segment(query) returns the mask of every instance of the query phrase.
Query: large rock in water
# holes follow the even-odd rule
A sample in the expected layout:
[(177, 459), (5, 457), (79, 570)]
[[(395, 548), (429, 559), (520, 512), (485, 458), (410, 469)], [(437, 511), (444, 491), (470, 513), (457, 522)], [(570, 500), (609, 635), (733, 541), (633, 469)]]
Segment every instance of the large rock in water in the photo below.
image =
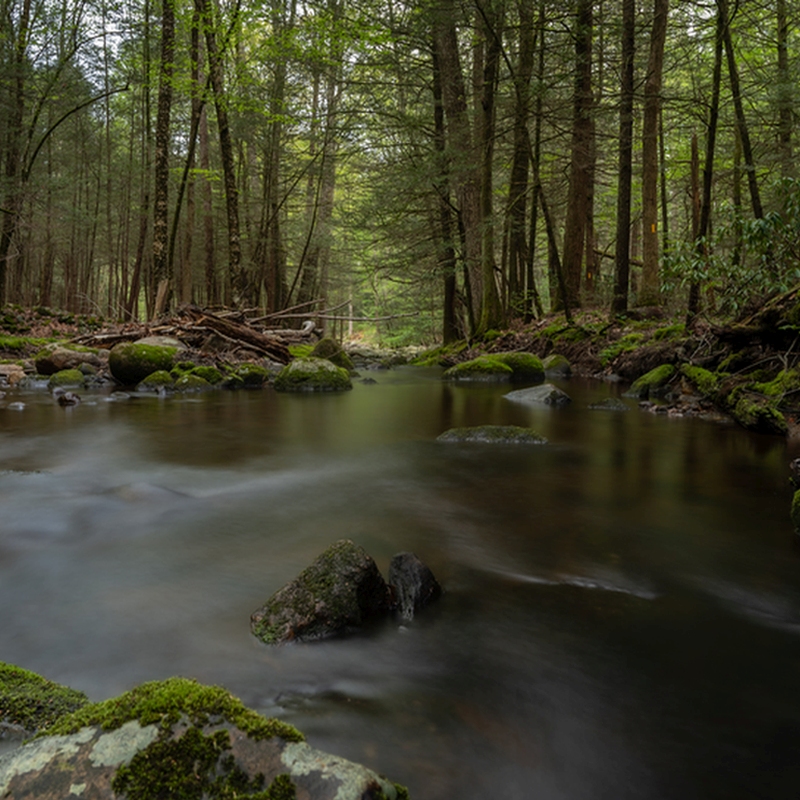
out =
[(571, 399), (567, 394), (557, 387), (550, 383), (546, 383), (541, 385), (524, 389), (517, 390), (510, 392), (505, 395), (506, 399), (518, 402), (534, 405), (545, 405), (561, 407), (570, 403)]
[(292, 581), (278, 591), (261, 607), (251, 614), (251, 632), (267, 644), (279, 644), (293, 640), (304, 641), (326, 638), (356, 628), (370, 618), (387, 612), (389, 607), (389, 590), (375, 562), (364, 549), (349, 540), (340, 540), (332, 545)]
[(67, 346), (62, 343), (53, 343), (45, 346), (35, 357), (35, 367), (38, 374), (45, 375), (51, 375), (69, 369), (79, 369), (82, 364), (88, 364), (93, 368), (98, 369), (103, 366), (103, 361), (97, 353), (87, 348), (79, 349)]
[(407, 791), (364, 767), (310, 748), (296, 729), (277, 720), (262, 717), (221, 688), (202, 685), (183, 678), (145, 684), (117, 698), (90, 705), (59, 720), (45, 735), (0, 758), (0, 796), (23, 800), (63, 800), (72, 796), (88, 800), (159, 800), (194, 800), (256, 796), (265, 800), (286, 800), (303, 797), (307, 800), (408, 800)]
[(112, 349), (109, 356), (109, 368), (113, 377), (126, 386), (135, 386), (151, 374), (158, 371), (170, 371), (180, 350), (185, 349), (183, 344), (178, 340), (167, 337), (148, 337), (138, 341), (117, 344)]
[(416, 612), (440, 597), (442, 593), (441, 587), (431, 571), (414, 553), (404, 552), (397, 554), (391, 559), (389, 573), (389, 582), (394, 591), (397, 610), (403, 620), (408, 621), (412, 620)]
[(298, 358), (283, 368), (276, 378), (273, 386), (277, 391), (290, 392), (317, 392), (340, 391), (352, 389), (352, 384), (349, 373), (346, 369), (337, 366), (328, 359), (316, 358)]

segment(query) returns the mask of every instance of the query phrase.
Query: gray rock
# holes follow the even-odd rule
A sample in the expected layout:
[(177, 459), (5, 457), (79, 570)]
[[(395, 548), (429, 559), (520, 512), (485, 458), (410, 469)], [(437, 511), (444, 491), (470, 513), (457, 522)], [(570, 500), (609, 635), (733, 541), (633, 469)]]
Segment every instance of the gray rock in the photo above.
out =
[(539, 386), (531, 387), (510, 392), (504, 396), (511, 401), (535, 405), (544, 405), (561, 407), (570, 403), (571, 399), (567, 394), (557, 387), (550, 383), (546, 383)]
[(37, 373), (43, 375), (52, 375), (63, 370), (74, 369), (81, 369), (85, 364), (95, 369), (103, 367), (103, 362), (99, 355), (89, 351), (82, 351), (70, 349), (62, 344), (47, 344), (36, 357), (35, 366)]
[(390, 563), (389, 576), (389, 584), (393, 589), (395, 597), (396, 608), (403, 620), (408, 621), (412, 620), (416, 612), (420, 610), (441, 596), (442, 589), (432, 572), (414, 553), (404, 552), (394, 555)]
[(566, 357), (560, 354), (554, 353), (543, 359), (543, 367), (546, 375), (550, 377), (570, 377), (572, 372), (570, 363)]
[(291, 641), (307, 641), (325, 638), (357, 628), (370, 618), (387, 612), (389, 607), (389, 590), (374, 561), (364, 549), (349, 540), (340, 540), (332, 545), (296, 578), (279, 590), (262, 606), (251, 615), (251, 632), (266, 644), (279, 644)]
[(271, 787), (278, 797), (293, 796), (319, 800), (359, 800), (376, 797), (398, 800), (409, 797), (406, 791), (365, 767), (315, 749), (302, 741), (289, 741), (277, 735), (266, 738), (251, 735), (228, 721), (196, 724), (184, 716), (165, 730), (158, 724), (143, 724), (133, 719), (109, 731), (98, 725), (85, 726), (74, 733), (42, 737), (0, 757), (0, 796), (23, 800), (63, 800), (74, 796), (89, 800), (113, 800), (120, 797), (143, 798), (173, 797), (178, 786), (182, 796), (208, 797), (212, 786), (230, 796), (246, 797)]
[(461, 443), (501, 444), (546, 444), (547, 439), (531, 428), (525, 428), (517, 426), (503, 426), (485, 425), (481, 426), (449, 429), (437, 437), (438, 442)]
[(603, 410), (619, 412), (625, 412), (629, 410), (629, 408), (621, 399), (614, 397), (610, 397), (589, 405), (589, 409), (594, 410)]

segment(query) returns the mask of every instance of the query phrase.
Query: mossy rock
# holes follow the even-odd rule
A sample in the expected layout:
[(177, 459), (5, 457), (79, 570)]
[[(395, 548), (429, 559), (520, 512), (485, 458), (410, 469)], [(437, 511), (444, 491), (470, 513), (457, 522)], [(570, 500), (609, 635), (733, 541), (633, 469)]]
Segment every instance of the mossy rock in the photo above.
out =
[(542, 360), (542, 364), (545, 374), (551, 377), (568, 377), (572, 375), (571, 365), (568, 359), (563, 355), (556, 353), (552, 353)]
[(268, 370), (261, 366), (247, 362), (242, 364), (237, 368), (235, 373), (242, 381), (244, 388), (260, 388), (269, 380), (269, 374)]
[(48, 680), (35, 673), (0, 661), (0, 731), (9, 727), (16, 728), (28, 736), (50, 727), (61, 717), (75, 711), (88, 703), (88, 699), (84, 693)]
[[(747, 429), (760, 433), (785, 435), (788, 429), (786, 419), (775, 406), (774, 402), (762, 397), (754, 397), (745, 391), (733, 392), (729, 398), (729, 412), (735, 421)], [(730, 401), (735, 398), (735, 402)]]
[(762, 394), (770, 398), (777, 398), (780, 402), (786, 394), (796, 392), (800, 389), (800, 373), (796, 370), (783, 370), (772, 380), (767, 382), (753, 383), (747, 387)]
[(194, 366), (187, 374), (198, 376), (211, 385), (215, 385), (219, 383), (223, 380), (223, 376), (219, 369), (213, 366)]
[(376, 564), (364, 549), (349, 540), (339, 540), (328, 548), (292, 581), (279, 590), (262, 606), (251, 615), (251, 632), (266, 644), (280, 644), (291, 641), (310, 641), (329, 637), (357, 628), (369, 619), (385, 613), (389, 610), (389, 592)]
[(38, 374), (51, 375), (66, 369), (80, 369), (85, 366), (91, 366), (95, 368), (102, 366), (102, 362), (95, 350), (63, 342), (47, 344), (34, 357), (34, 365)]
[(167, 389), (173, 389), (175, 382), (171, 373), (164, 370), (160, 370), (149, 375), (142, 381), (136, 387), (138, 391), (149, 392), (160, 392)]
[(178, 351), (178, 347), (143, 343), (139, 342), (118, 343), (110, 352), (109, 359), (109, 368), (114, 378), (124, 385), (129, 386), (136, 386), (149, 375), (157, 371), (171, 371)]
[(482, 426), (453, 428), (439, 435), (436, 441), (448, 443), (512, 444), (547, 444), (547, 439), (531, 428), (515, 426), (484, 425)]
[(523, 381), (530, 382), (543, 381), (545, 376), (545, 372), (542, 361), (536, 356), (530, 353), (524, 352), (503, 352), (492, 354), (492, 357), (498, 359), (512, 369), (511, 381)]
[(86, 377), (79, 369), (66, 369), (55, 373), (49, 378), (48, 385), (48, 389), (61, 388), (79, 388), (84, 386)]
[(800, 488), (794, 492), (790, 510), (790, 517), (796, 534), (800, 535)]
[(319, 358), (295, 359), (280, 371), (275, 380), (274, 386), (276, 390), (284, 392), (325, 392), (347, 390), (353, 388), (350, 376), (347, 370), (337, 366), (328, 360)]
[(493, 355), (483, 355), (471, 360), (460, 363), (446, 370), (443, 374), (443, 379), (457, 381), (510, 381), (513, 375), (513, 368), (501, 359)]
[(178, 378), (174, 383), (173, 387), (176, 392), (185, 393), (197, 393), (207, 391), (213, 388), (210, 383), (198, 375), (190, 373), (187, 373)]
[(663, 364), (646, 373), (635, 380), (626, 394), (630, 396), (644, 399), (650, 396), (655, 396), (663, 393), (677, 371), (673, 364)]
[(705, 397), (714, 397), (718, 391), (719, 387), (719, 376), (701, 367), (688, 364), (682, 364), (680, 370), (681, 374), (685, 376), (694, 387)]
[(354, 371), (354, 365), (352, 360), (349, 356), (336, 341), (329, 337), (325, 337), (316, 344), (309, 355), (310, 358), (323, 358), (328, 360), (337, 366), (350, 371)]

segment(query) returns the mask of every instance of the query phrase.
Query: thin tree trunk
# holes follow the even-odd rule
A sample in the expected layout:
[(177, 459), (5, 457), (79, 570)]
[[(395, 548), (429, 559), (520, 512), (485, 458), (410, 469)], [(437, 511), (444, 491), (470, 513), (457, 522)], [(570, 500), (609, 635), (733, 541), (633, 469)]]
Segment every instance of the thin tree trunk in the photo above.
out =
[(580, 303), (581, 269), (584, 247), (588, 205), (591, 155), (592, 109), (593, 102), (591, 77), (593, 13), (592, 0), (578, 0), (577, 5), (573, 38), (575, 43), (575, 82), (573, 96), (573, 113), (569, 191), (566, 211), (562, 265), (566, 294), (559, 297), (559, 306), (579, 307)]
[(654, 0), (654, 10), (647, 75), (645, 80), (642, 140), (642, 220), (643, 230), (642, 253), (642, 280), (638, 300), (640, 305), (657, 305), (661, 302), (659, 266), (658, 207), (658, 126), (663, 65), (663, 57), (668, 15), (668, 0)]
[(622, 12), (623, 16), (619, 132), (619, 153), (615, 256), (614, 293), (611, 309), (612, 315), (623, 314), (627, 311), (629, 287), (632, 166), (635, 30), (635, 0), (623, 0)]
[(776, 0), (777, 46), (778, 111), (779, 115), (778, 132), (779, 155), (782, 177), (791, 177), (795, 172), (793, 161), (792, 144), (793, 110), (792, 101), (793, 86), (789, 68), (788, 43), (788, 34), (789, 30), (786, 7), (786, 0)]

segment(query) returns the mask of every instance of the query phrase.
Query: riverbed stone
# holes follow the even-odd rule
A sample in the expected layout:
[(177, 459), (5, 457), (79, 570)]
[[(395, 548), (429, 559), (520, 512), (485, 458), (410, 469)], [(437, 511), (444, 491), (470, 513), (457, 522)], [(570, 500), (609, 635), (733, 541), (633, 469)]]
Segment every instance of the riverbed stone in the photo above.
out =
[(16, 387), (25, 379), (26, 375), (24, 368), (16, 364), (0, 364), (0, 386), (7, 385), (11, 387)]
[(0, 758), (0, 796), (21, 800), (63, 800), (72, 796), (92, 800), (138, 800), (240, 797), (256, 796), (276, 800), (301, 797), (310, 800), (358, 800), (381, 797), (393, 800), (408, 798), (408, 791), (363, 766), (311, 748), (295, 728), (277, 720), (262, 717), (220, 687), (205, 686), (181, 677), (144, 684), (117, 698), (87, 706), (59, 721), (48, 736), (40, 737)]
[(78, 369), (65, 369), (51, 375), (48, 384), (48, 389), (63, 388), (79, 388), (84, 386), (87, 377)]
[(327, 359), (337, 366), (347, 370), (351, 373), (355, 369), (353, 360), (350, 357), (343, 349), (340, 344), (330, 337), (324, 337), (314, 346), (310, 353), (310, 357)]
[(442, 595), (442, 589), (429, 567), (422, 562), (413, 552), (401, 552), (392, 557), (389, 570), (389, 582), (394, 594), (396, 611), (404, 621), (411, 621), (416, 613), (437, 599)]
[(102, 367), (104, 362), (96, 351), (85, 348), (71, 347), (61, 343), (52, 343), (47, 345), (35, 356), (34, 363), (37, 373), (43, 375), (52, 375), (63, 370), (72, 369), (81, 369), (88, 365), (96, 370)]
[(595, 410), (619, 412), (627, 412), (629, 409), (628, 405), (623, 401), (615, 397), (609, 397), (589, 405), (589, 410)]
[(352, 388), (351, 378), (347, 370), (337, 366), (327, 359), (309, 357), (296, 359), (282, 369), (275, 379), (274, 387), (277, 391), (288, 392), (324, 392), (348, 390)]
[(542, 444), (547, 443), (547, 439), (531, 428), (516, 426), (484, 425), (482, 426), (452, 428), (439, 435), (436, 441), (448, 443), (512, 444)]
[(551, 406), (562, 407), (567, 405), (571, 402), (571, 398), (562, 390), (550, 383), (545, 383), (538, 386), (512, 391), (504, 395), (508, 400), (533, 405)]
[(561, 354), (553, 353), (543, 359), (542, 363), (546, 376), (560, 378), (570, 377), (572, 373), (571, 365), (568, 359)]
[(316, 560), (293, 580), (280, 589), (251, 615), (251, 632), (266, 644), (280, 644), (292, 641), (308, 641), (326, 638), (355, 629), (371, 618), (387, 613), (389, 606), (389, 590), (374, 561), (363, 548), (346, 539), (338, 541), (325, 550)]

